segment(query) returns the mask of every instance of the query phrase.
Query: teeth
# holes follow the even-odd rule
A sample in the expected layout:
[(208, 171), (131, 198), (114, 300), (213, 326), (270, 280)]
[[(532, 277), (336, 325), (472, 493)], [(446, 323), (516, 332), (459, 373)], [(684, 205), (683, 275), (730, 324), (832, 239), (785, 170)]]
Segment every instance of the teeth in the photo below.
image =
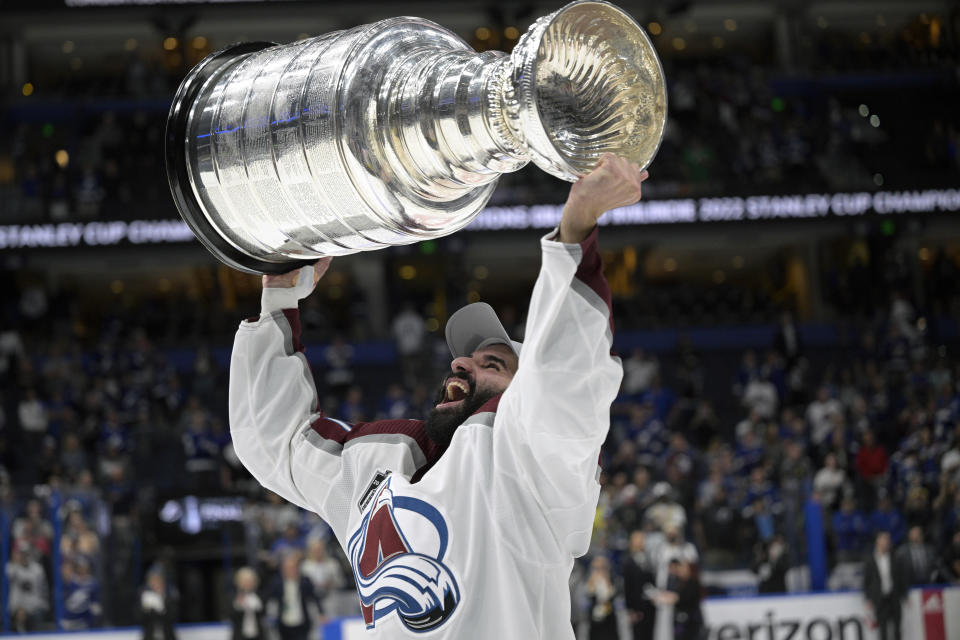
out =
[(450, 398), (452, 394), (451, 395), (451, 391), (455, 388), (461, 390), (465, 395), (469, 394), (469, 386), (464, 381), (457, 379), (452, 379), (447, 382), (446, 389), (447, 397)]
[(469, 386), (463, 381), (458, 379), (454, 379), (448, 382), (447, 387), (448, 391), (452, 388), (458, 388), (465, 392), (469, 392)]

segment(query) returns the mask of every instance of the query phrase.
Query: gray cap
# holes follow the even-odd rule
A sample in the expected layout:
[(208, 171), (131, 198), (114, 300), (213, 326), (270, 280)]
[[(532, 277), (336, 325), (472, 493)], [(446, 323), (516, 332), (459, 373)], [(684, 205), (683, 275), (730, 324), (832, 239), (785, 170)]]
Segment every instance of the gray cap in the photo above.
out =
[(492, 307), (488, 303), (479, 302), (465, 306), (454, 313), (448, 320), (445, 331), (447, 343), (454, 358), (469, 356), (477, 350), (492, 344), (504, 344), (510, 347), (519, 358), (521, 343), (511, 339), (507, 333)]

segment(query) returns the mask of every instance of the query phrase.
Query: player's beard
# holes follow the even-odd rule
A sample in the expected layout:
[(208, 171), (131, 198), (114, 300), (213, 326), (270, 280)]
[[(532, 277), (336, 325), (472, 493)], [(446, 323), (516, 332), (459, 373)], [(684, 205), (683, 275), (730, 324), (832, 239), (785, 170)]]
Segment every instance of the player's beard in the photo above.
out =
[(456, 430), (463, 422), (485, 403), (497, 395), (500, 391), (478, 387), (473, 377), (464, 372), (458, 372), (446, 377), (440, 387), (435, 399), (435, 405), (441, 403), (446, 396), (446, 382), (453, 378), (464, 380), (470, 386), (470, 391), (460, 404), (454, 407), (446, 408), (439, 408), (435, 406), (430, 412), (425, 421), (425, 427), (428, 437), (441, 447), (445, 449), (449, 445)]

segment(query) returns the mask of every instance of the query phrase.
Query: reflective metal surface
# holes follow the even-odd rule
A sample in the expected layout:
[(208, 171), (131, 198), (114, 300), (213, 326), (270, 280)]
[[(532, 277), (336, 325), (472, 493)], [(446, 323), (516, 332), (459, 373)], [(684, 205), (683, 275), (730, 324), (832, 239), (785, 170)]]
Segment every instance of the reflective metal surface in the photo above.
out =
[(227, 264), (251, 272), (281, 272), (317, 258), (416, 242), (453, 233), (468, 224), (485, 206), (500, 174), (518, 170), (531, 160), (551, 174), (571, 181), (590, 170), (601, 153), (612, 151), (646, 167), (657, 151), (665, 124), (666, 98), (662, 69), (646, 34), (629, 15), (605, 1), (575, 2), (537, 21), (521, 39), (511, 56), (498, 52), (476, 53), (454, 34), (428, 20), (400, 17), (285, 45), (242, 45), (214, 54), (195, 68), (178, 90), (168, 123), (167, 156), (170, 181), (180, 213), (208, 248)]

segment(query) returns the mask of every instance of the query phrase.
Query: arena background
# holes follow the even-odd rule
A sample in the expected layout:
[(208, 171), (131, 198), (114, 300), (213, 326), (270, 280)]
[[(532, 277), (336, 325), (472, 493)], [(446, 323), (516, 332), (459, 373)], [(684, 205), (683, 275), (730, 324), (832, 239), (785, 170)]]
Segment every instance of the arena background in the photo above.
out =
[[(608, 214), (600, 240), (614, 297), (616, 344), (628, 370), (603, 455), (603, 488), (591, 550), (571, 579), (575, 626), (586, 639), (594, 617), (585, 589), (592, 557), (608, 557), (622, 639), (628, 638), (621, 572), (631, 531), (646, 530), (646, 555), (654, 568), (666, 544), (692, 557), (713, 637), (788, 637), (789, 620), (799, 620), (798, 638), (873, 638), (873, 620), (860, 597), (862, 566), (877, 530), (891, 530), (898, 548), (913, 525), (921, 527), (927, 564), (914, 576), (905, 637), (960, 638), (955, 586), (960, 578), (960, 74), (960, 4), (952, 1), (621, 1), (653, 37), (669, 80), (669, 124), (640, 205)], [(457, 32), (477, 49), (509, 49), (532, 20), (561, 6), (543, 1), (155, 3), (149, 0), (0, 0), (0, 552), (4, 632), (131, 627), (142, 622), (140, 589), (151, 572), (163, 574), (179, 596), (178, 624), (228, 620), (235, 570), (251, 565), (268, 587), (283, 553), (308, 548), (309, 574), (318, 580), (327, 639), (341, 635), (339, 618), (357, 612), (348, 566), (322, 522), (260, 489), (233, 457), (225, 422), (227, 367), (234, 328), (258, 309), (259, 281), (218, 264), (180, 223), (166, 183), (162, 141), (166, 114), (179, 80), (205, 55), (237, 40), (290, 41), (401, 14), (425, 16)], [(539, 263), (538, 237), (557, 221), (567, 186), (532, 166), (502, 179), (494, 198), (470, 229), (440, 240), (337, 259), (315, 295), (303, 305), (307, 348), (328, 412), (348, 420), (422, 415), (449, 359), (441, 334), (447, 316), (467, 301), (490, 301), (518, 337)], [(182, 627), (181, 636), (227, 637), (227, 627)], [(781, 591), (790, 598), (741, 599)], [(682, 539), (663, 540), (673, 525)]]

